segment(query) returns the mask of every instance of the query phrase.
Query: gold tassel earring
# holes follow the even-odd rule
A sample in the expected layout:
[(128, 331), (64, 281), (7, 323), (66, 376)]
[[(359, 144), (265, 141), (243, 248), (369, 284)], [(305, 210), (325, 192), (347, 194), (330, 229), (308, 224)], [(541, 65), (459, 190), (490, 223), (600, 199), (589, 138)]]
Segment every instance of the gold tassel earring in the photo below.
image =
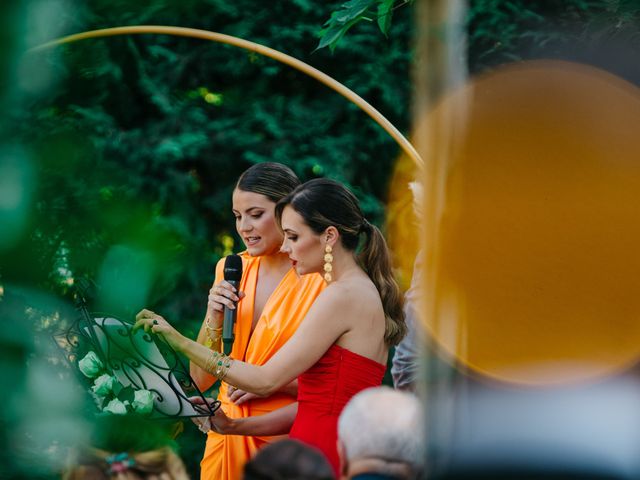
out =
[(332, 260), (333, 262), (332, 247), (328, 244), (326, 244), (325, 249), (324, 262), (325, 260), (324, 267), (324, 278), (327, 283), (330, 283), (332, 280)]

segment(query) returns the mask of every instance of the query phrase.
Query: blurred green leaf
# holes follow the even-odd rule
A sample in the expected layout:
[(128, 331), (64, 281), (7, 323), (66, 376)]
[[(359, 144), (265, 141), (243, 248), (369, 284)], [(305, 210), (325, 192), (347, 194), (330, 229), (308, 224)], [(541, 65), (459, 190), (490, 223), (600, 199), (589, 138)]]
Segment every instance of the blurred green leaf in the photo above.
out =
[(380, 29), (382, 33), (386, 36), (389, 30), (391, 24), (392, 16), (392, 10), (395, 0), (383, 0), (378, 4), (377, 17), (377, 22)]

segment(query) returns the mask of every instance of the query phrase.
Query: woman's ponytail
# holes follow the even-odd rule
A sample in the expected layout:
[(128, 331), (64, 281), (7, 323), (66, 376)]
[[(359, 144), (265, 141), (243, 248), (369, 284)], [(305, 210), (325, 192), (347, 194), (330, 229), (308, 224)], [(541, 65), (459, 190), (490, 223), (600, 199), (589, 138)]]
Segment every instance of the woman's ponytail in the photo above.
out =
[(381, 232), (378, 228), (365, 220), (362, 227), (362, 231), (366, 236), (364, 246), (358, 257), (362, 267), (367, 273), (378, 290), (381, 298), (385, 315), (385, 342), (390, 346), (397, 345), (405, 335), (407, 330), (403, 308), (403, 298), (392, 271), (390, 257), (387, 245)]

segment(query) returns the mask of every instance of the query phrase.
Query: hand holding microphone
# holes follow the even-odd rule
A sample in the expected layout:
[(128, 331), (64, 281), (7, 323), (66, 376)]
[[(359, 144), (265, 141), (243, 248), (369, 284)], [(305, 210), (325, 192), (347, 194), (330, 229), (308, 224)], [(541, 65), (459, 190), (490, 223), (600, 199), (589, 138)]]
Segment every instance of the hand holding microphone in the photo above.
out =
[[(236, 321), (237, 313), (235, 302), (230, 306), (225, 303), (223, 318), (223, 328), (222, 332), (223, 352), (225, 355), (229, 355), (231, 351), (234, 339), (233, 329)], [(242, 261), (240, 256), (236, 255), (230, 255), (225, 259), (224, 270), (224, 279), (237, 293), (242, 276)], [(240, 299), (234, 294), (234, 298)]]
[(236, 303), (245, 296), (243, 292), (237, 292), (229, 282), (223, 280), (218, 283), (213, 285), (209, 292), (207, 309), (206, 313), (208, 318), (211, 319), (210, 323), (212, 328), (222, 328), (224, 308), (233, 308)]
[[(235, 309), (238, 301), (244, 297), (244, 292), (239, 292), (238, 288), (242, 274), (242, 265), (241, 258), (237, 255), (233, 255), (225, 259), (224, 274), (225, 279), (216, 284), (211, 287), (208, 298), (208, 303), (205, 321), (211, 329), (224, 329), (224, 319), (227, 318), (227, 343), (229, 343), (229, 330), (231, 333), (231, 345), (233, 341), (233, 325), (235, 321)], [(237, 258), (234, 260), (228, 260), (231, 258)]]

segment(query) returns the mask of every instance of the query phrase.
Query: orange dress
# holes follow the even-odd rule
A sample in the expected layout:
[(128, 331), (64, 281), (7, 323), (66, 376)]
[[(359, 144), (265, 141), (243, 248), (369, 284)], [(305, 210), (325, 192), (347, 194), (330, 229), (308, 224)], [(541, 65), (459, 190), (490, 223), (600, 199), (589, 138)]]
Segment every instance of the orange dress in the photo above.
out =
[[(254, 311), (254, 301), (260, 261), (260, 257), (252, 257), (243, 252), (243, 273), (239, 289), (247, 295), (239, 302), (235, 330), (235, 338), (231, 354), (232, 358), (258, 365), (266, 363), (277, 350), (282, 347), (293, 334), (311, 306), (326, 284), (320, 275), (312, 274), (298, 277), (293, 269), (289, 270), (268, 299), (252, 335), (251, 330)], [(210, 431), (207, 436), (206, 448), (201, 463), (201, 480), (234, 480), (242, 478), (243, 466), (259, 448), (268, 443), (284, 437), (262, 437), (223, 435)], [(296, 401), (292, 396), (278, 393), (263, 399), (255, 399), (238, 406), (229, 401), (227, 395), (227, 384), (222, 382), (218, 398), (222, 403), (222, 408), (229, 417), (238, 418), (261, 415), (268, 413)], [(223, 279), (224, 260), (220, 260), (216, 268), (216, 284)]]

